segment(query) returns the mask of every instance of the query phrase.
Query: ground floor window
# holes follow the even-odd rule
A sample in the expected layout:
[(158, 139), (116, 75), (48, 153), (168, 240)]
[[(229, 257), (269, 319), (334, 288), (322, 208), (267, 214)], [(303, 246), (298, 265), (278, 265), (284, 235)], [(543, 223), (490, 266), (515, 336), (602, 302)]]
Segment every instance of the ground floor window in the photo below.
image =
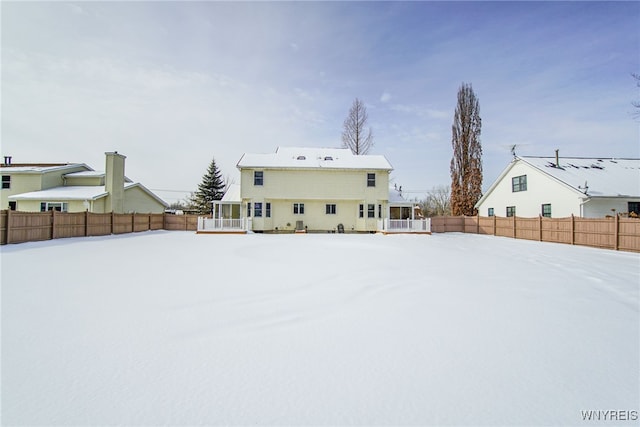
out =
[(509, 206), (507, 207), (506, 208), (506, 215), (507, 217), (511, 217), (515, 216), (516, 212), (516, 207), (514, 206)]
[(488, 216), (490, 217), (495, 216), (494, 212), (494, 208), (488, 208)]
[(378, 218), (382, 218), (382, 206), (380, 203), (378, 206)]
[(296, 214), (304, 214), (304, 203), (294, 203), (293, 206), (293, 213)]
[(254, 204), (254, 216), (257, 217), (262, 217), (262, 204), (261, 202), (257, 202), (255, 203)]
[(63, 202), (42, 202), (40, 206), (40, 211), (43, 212), (51, 211), (66, 212), (68, 211), (68, 204)]
[(551, 218), (551, 204), (542, 204), (542, 216), (545, 217)]
[(367, 215), (368, 218), (375, 218), (375, 205), (373, 204), (368, 204)]
[(364, 206), (365, 205), (361, 204), (359, 206), (359, 218), (363, 218), (364, 216)]
[(270, 218), (271, 216), (271, 203), (267, 202), (266, 204), (265, 202), (265, 217)]
[(326, 210), (325, 208), (326, 214), (336, 214), (336, 204), (326, 204)]
[(250, 218), (251, 216), (251, 204), (249, 201), (247, 204), (247, 217)]
[(17, 202), (13, 201), (9, 201), (9, 209), (15, 211), (17, 208)]

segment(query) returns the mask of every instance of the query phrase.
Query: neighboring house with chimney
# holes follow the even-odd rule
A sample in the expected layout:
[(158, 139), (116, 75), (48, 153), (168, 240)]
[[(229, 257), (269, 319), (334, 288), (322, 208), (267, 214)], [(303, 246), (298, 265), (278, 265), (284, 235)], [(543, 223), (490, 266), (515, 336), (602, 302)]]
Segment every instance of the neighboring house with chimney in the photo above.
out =
[(539, 216), (559, 218), (572, 216), (594, 218), (617, 214), (635, 216), (640, 214), (640, 159), (628, 158), (605, 158), (559, 157), (557, 153), (555, 157), (542, 157), (516, 156), (476, 204), (479, 214), (483, 216), (502, 216), (535, 217)]
[(55, 164), (47, 163), (35, 164), (13, 163), (11, 157), (6, 156), (0, 170), (2, 178), (1, 201), (1, 209), (7, 209), (30, 212), (41, 212), (53, 210), (65, 212), (122, 213), (162, 213), (167, 206), (165, 202), (141, 184), (133, 182), (125, 176), (125, 156), (116, 152), (106, 152), (105, 171), (96, 171), (82, 163)]
[(245, 153), (236, 165), (241, 173), (240, 184), (231, 186), (221, 201), (214, 202), (213, 219), (201, 218), (199, 228), (200, 232), (237, 230), (263, 232), (430, 232), (429, 221), (414, 218), (414, 203), (406, 201), (397, 190), (389, 190), (389, 175), (393, 167), (383, 155), (354, 155), (349, 149), (280, 147), (273, 153), (261, 154)]

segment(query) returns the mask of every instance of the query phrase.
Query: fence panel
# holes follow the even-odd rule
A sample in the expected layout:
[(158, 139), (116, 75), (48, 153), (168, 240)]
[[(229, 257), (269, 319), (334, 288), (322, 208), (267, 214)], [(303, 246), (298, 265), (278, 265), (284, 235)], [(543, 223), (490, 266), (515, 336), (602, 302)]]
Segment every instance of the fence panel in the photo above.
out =
[(0, 211), (0, 245), (3, 245), (7, 243), (7, 227), (9, 211), (7, 210), (4, 210)]
[(616, 235), (615, 226), (616, 228), (616, 222), (615, 218), (574, 218), (574, 244), (595, 247), (615, 249), (616, 245), (615, 239)]
[(495, 217), (478, 217), (479, 222), (478, 229), (478, 233), (481, 234), (493, 235), (494, 233), (494, 221)]
[(111, 234), (111, 214), (105, 214), (87, 213), (87, 236), (102, 236)]
[(496, 225), (495, 236), (507, 237), (511, 237), (511, 238), (515, 237), (514, 232), (514, 227), (515, 217), (495, 217)]
[(133, 214), (112, 214), (112, 234), (120, 234), (129, 233), (133, 232)]
[(53, 239), (85, 236), (86, 232), (86, 227), (85, 223), (86, 219), (86, 215), (84, 212), (76, 213), (60, 213), (53, 211)]
[(542, 218), (542, 241), (559, 243), (572, 244), (572, 217), (566, 218)]
[(463, 216), (464, 222), (464, 232), (467, 233), (477, 233), (478, 229), (478, 217), (476, 216), (465, 216), (464, 218)]
[(640, 219), (635, 218), (620, 218), (618, 225), (618, 249), (628, 251), (640, 252)]
[(8, 217), (7, 243), (20, 243), (24, 242), (48, 240), (52, 238), (52, 212), (28, 212), (10, 211)]
[(164, 220), (165, 214), (150, 214), (150, 230), (160, 230), (164, 228)]
[(133, 232), (141, 232), (150, 230), (150, 214), (133, 214)]
[(515, 219), (516, 223), (515, 228), (516, 238), (520, 239), (533, 240), (540, 240), (539, 218), (528, 218), (516, 217)]

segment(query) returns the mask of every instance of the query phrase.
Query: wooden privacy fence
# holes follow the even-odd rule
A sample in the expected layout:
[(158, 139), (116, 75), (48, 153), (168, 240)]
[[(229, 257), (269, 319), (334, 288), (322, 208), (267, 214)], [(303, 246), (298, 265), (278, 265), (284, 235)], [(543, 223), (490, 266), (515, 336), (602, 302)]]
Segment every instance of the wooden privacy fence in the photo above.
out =
[(198, 215), (144, 214), (115, 214), (111, 213), (99, 214), (87, 212), (71, 213), (51, 211), (47, 212), (26, 212), (3, 210), (0, 214), (0, 244), (29, 242), (71, 237), (98, 236), (113, 234), (119, 234), (163, 229), (167, 230), (196, 231)]
[(548, 218), (544, 217), (530, 218), (512, 217), (442, 216), (432, 218), (431, 229), (433, 233), (456, 232), (482, 234), (531, 240), (579, 245), (627, 251), (640, 252), (640, 219), (634, 218), (622, 218), (618, 216), (603, 218), (581, 218), (572, 216), (565, 218)]

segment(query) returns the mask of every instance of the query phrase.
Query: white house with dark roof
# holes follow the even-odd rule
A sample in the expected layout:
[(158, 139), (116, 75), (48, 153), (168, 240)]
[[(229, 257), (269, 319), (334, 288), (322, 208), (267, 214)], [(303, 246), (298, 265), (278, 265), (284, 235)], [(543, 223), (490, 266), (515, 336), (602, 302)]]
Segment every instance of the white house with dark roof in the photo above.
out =
[(509, 216), (532, 217), (541, 216), (558, 218), (572, 216), (592, 218), (618, 214), (640, 213), (640, 159), (622, 158), (528, 157), (530, 156), (515, 157), (476, 204), (479, 214), (483, 216)]
[(167, 206), (165, 202), (141, 184), (133, 182), (124, 175), (125, 156), (116, 152), (106, 152), (105, 171), (96, 171), (85, 164), (76, 163), (68, 164), (27, 164), (13, 163), (10, 157), (5, 157), (4, 163), (0, 165), (2, 180), (1, 201), (2, 209), (7, 209), (34, 212), (54, 210), (66, 212), (121, 213), (162, 213)]
[[(390, 202), (389, 175), (393, 168), (383, 155), (355, 155), (348, 149), (322, 148), (280, 147), (275, 153), (261, 154), (245, 153), (237, 164), (241, 177), (240, 186), (232, 186), (221, 201), (214, 203), (212, 220), (201, 219), (199, 231), (224, 231), (237, 228), (259, 232), (337, 232), (416, 231), (429, 232), (428, 221), (421, 221), (414, 218), (410, 203), (399, 197)], [(405, 221), (396, 223), (392, 219)]]

